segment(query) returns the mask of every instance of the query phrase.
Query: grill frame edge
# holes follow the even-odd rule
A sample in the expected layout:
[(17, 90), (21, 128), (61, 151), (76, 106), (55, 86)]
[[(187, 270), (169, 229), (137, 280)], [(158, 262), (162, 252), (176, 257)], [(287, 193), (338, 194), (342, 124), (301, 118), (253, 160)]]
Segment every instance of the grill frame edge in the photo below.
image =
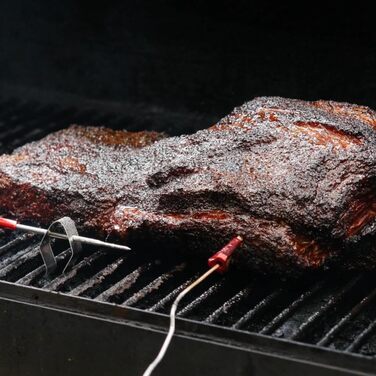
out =
[[(310, 373), (320, 371), (321, 375), (343, 374), (366, 375), (374, 374), (376, 367), (376, 358), (363, 355), (346, 353), (313, 345), (275, 338), (256, 333), (246, 332), (181, 318), (177, 323), (177, 335), (170, 355), (161, 369), (168, 373), (169, 367), (176, 370), (174, 363), (188, 361), (183, 350), (187, 345), (190, 349), (193, 340), (196, 344), (193, 348), (205, 348), (199, 351), (194, 363), (190, 362), (187, 371), (201, 367), (210, 367), (210, 360), (214, 363), (216, 358), (225, 359), (217, 354), (240, 357), (236, 364), (240, 376), (251, 369), (258, 375), (269, 374), (271, 368), (277, 371), (281, 366)], [(132, 366), (138, 372), (140, 367), (147, 364), (147, 359), (152, 357), (163, 339), (169, 318), (165, 314), (151, 313), (132, 307), (125, 307), (110, 303), (101, 303), (85, 298), (43, 290), (38, 288), (18, 285), (0, 280), (0, 311), (2, 315), (2, 326), (11, 330), (16, 342), (24, 335), (25, 325), (21, 323), (14, 328), (7, 324), (7, 311), (4, 307), (17, 305), (30, 313), (25, 320), (37, 320), (38, 312), (42, 312), (47, 321), (40, 328), (39, 337), (43, 337), (40, 362), (49, 362), (48, 358), (44, 359), (44, 354), (48, 354), (48, 349), (43, 349), (54, 336), (51, 332), (52, 323), (59, 325), (61, 329), (68, 328), (70, 321), (76, 317), (90, 327), (94, 337), (100, 342), (107, 337), (106, 326), (110, 324), (119, 335), (114, 341), (119, 343), (130, 341), (137, 348), (146, 341), (148, 348), (144, 352), (140, 350), (136, 360)], [(123, 367), (128, 366), (121, 361), (121, 356), (127, 348), (125, 344), (115, 351), (119, 356), (117, 363), (120, 372)], [(58, 347), (56, 354), (62, 353), (62, 346), (70, 338), (61, 338), (61, 345), (51, 342), (51, 346)], [(13, 348), (5, 343), (3, 337), (1, 348), (10, 348), (2, 354), (13, 354), (17, 346)], [(137, 337), (122, 336), (122, 333), (138, 332)], [(88, 346), (88, 341), (77, 333), (82, 345)], [(11, 358), (3, 363), (10, 367), (14, 366)], [(228, 370), (224, 367), (216, 374), (225, 375)], [(93, 352), (96, 346), (95, 341), (90, 346)], [(25, 349), (26, 354), (32, 354), (31, 349)], [(84, 358), (80, 364), (79, 368), (85, 366)], [(30, 359), (26, 359), (27, 365), (34, 362)], [(12, 374), (11, 369), (7, 369), (8, 374)], [(56, 321), (58, 317), (65, 319)]]

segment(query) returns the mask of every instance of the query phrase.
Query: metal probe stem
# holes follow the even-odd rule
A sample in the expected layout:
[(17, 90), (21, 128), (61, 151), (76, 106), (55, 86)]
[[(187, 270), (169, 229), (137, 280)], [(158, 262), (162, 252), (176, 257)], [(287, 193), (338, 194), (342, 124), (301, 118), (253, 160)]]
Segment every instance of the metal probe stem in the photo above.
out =
[[(82, 242), (83, 243), (98, 246), (121, 250), (127, 250), (127, 251), (131, 250), (129, 247), (112, 243), (110, 243), (99, 240), (86, 237), (73, 235), (71, 238), (74, 241)], [(16, 224), (16, 229), (28, 232), (44, 235), (48, 232), (46, 229), (20, 224)], [(50, 236), (55, 238), (67, 240), (68, 239), (66, 235), (54, 232), (49, 232)]]
[(180, 293), (175, 300), (171, 308), (170, 315), (170, 323), (168, 333), (162, 346), (157, 356), (152, 363), (151, 363), (143, 374), (143, 376), (150, 376), (154, 370), (158, 365), (161, 361), (165, 355), (170, 344), (175, 331), (175, 325), (176, 313), (179, 302), (195, 287), (203, 281), (208, 277), (221, 266), (217, 264), (212, 267), (205, 273), (196, 280)]
[(220, 250), (208, 259), (208, 265), (210, 269), (182, 291), (177, 297), (173, 303), (170, 313), (170, 323), (168, 333), (162, 346), (157, 356), (152, 363), (151, 363), (143, 374), (143, 376), (150, 376), (153, 371), (162, 360), (165, 355), (175, 331), (175, 324), (177, 307), (180, 301), (195, 287), (207, 278), (215, 271), (222, 273), (226, 272), (228, 270), (230, 259), (235, 250), (243, 243), (243, 238), (238, 235), (229, 242)]

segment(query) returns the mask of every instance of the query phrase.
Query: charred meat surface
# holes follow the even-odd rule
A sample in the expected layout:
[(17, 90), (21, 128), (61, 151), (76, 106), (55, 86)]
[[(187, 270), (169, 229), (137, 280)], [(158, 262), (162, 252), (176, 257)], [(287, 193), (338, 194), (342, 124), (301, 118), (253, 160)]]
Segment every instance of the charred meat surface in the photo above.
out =
[(261, 271), (293, 274), (306, 270), (320, 270), (328, 267), (343, 266), (368, 270), (376, 266), (376, 113), (367, 107), (329, 101), (310, 102), (274, 97), (261, 97), (244, 104), (210, 128), (193, 134), (167, 138), (155, 132), (131, 132), (76, 126), (54, 133), (39, 141), (28, 144), (7, 155), (0, 156), (0, 210), (21, 219), (33, 219), (46, 224), (60, 216), (69, 215), (86, 231), (91, 230), (125, 240), (135, 246), (163, 244), (163, 249), (182, 248), (189, 252), (211, 252), (237, 234), (245, 239), (242, 251), (237, 256), (237, 264)]

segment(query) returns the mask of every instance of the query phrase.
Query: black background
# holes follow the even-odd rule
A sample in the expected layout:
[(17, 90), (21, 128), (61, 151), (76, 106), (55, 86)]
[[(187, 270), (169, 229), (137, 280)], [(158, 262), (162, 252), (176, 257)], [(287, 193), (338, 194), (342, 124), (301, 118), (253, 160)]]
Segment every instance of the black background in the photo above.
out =
[(9, 86), (31, 87), (50, 92), (67, 93), (107, 102), (145, 104), (172, 111), (204, 114), (213, 120), (222, 116), (236, 106), (259, 95), (274, 95), (305, 99), (330, 99), (368, 105), (376, 109), (376, 40), (374, 12), (365, 5), (357, 4), (349, 7), (302, 2), (301, 7), (280, 3), (233, 1), (108, 1), (97, 4), (92, 1), (26, 1), (22, 3), (4, 0), (0, 4), (1, 37), (0, 58), (1, 86), (3, 94)]

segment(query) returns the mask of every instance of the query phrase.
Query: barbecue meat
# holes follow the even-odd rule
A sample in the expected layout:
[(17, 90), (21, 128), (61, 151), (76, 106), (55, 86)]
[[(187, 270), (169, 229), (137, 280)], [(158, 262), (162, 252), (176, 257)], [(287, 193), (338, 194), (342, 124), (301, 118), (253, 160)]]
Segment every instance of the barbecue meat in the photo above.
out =
[(272, 97), (263, 97), (251, 101), (236, 109), (214, 126), (191, 135), (165, 138), (161, 134), (146, 132), (134, 133), (97, 128), (74, 126), (17, 149), (13, 154), (0, 157), (0, 210), (21, 219), (33, 219), (45, 224), (66, 214), (74, 218), (82, 229), (116, 237), (128, 242), (137, 250), (147, 244), (149, 249), (155, 245), (167, 252), (172, 249), (183, 249), (189, 252), (211, 253), (237, 234), (244, 236), (245, 244), (234, 260), (241, 266), (262, 271), (294, 274), (307, 270), (319, 270), (329, 267), (367, 269), (376, 267), (376, 112), (366, 107), (328, 101), (310, 102)]

